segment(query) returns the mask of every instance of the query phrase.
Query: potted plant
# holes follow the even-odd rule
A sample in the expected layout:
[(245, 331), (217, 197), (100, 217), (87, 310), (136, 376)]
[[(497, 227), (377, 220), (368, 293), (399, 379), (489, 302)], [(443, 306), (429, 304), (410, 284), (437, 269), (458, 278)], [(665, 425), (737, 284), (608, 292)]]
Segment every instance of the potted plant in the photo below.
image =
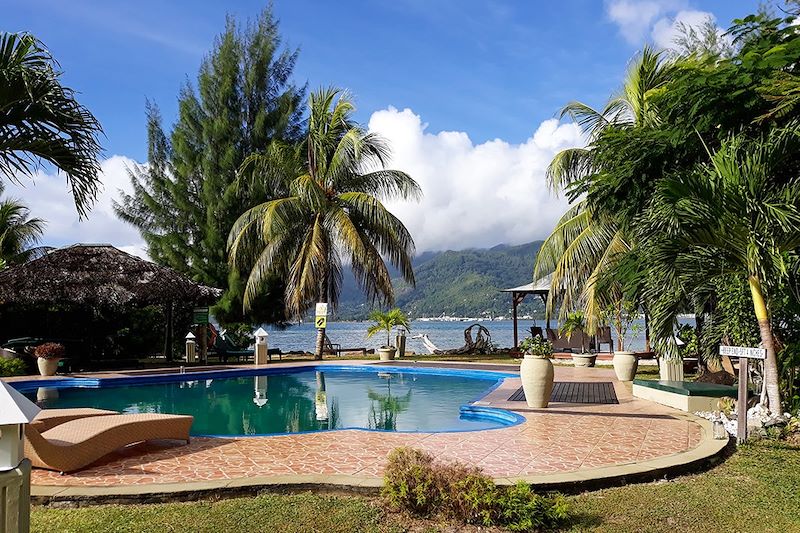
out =
[(615, 329), (617, 338), (617, 349), (614, 353), (613, 364), (617, 378), (621, 381), (633, 381), (638, 368), (638, 357), (634, 352), (626, 350), (626, 338), (629, 332), (634, 336), (638, 333), (639, 327), (634, 321), (637, 315), (635, 304), (624, 299), (610, 305), (604, 312), (605, 319)]
[(553, 363), (550, 361), (553, 351), (552, 343), (538, 335), (534, 337), (528, 337), (520, 343), (520, 348), (525, 356), (520, 367), (520, 377), (528, 406), (532, 408), (547, 408), (553, 389), (554, 373)]
[(65, 353), (65, 349), (63, 345), (58, 343), (49, 342), (36, 346), (33, 350), (33, 354), (37, 359), (37, 365), (42, 376), (51, 376), (55, 375), (59, 361), (64, 358)]
[(559, 331), (559, 335), (565, 335), (569, 341), (574, 333), (578, 332), (581, 336), (581, 350), (579, 354), (572, 353), (574, 366), (579, 367), (593, 367), (596, 359), (596, 355), (588, 353), (586, 342), (588, 338), (585, 332), (586, 324), (585, 314), (581, 311), (575, 311), (568, 314)]
[(369, 338), (380, 332), (386, 332), (387, 336), (387, 343), (378, 349), (379, 356), (381, 361), (389, 361), (394, 359), (396, 352), (396, 348), (391, 345), (391, 332), (394, 327), (401, 326), (410, 331), (410, 323), (408, 318), (398, 307), (385, 312), (376, 310), (370, 314), (370, 319), (375, 323), (367, 329), (367, 337)]

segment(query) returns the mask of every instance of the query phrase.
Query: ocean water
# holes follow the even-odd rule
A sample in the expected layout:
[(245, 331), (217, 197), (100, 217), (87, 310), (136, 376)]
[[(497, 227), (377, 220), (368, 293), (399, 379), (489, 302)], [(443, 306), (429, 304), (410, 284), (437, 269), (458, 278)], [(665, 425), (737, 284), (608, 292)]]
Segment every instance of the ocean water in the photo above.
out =
[[(461, 348), (464, 344), (464, 329), (474, 322), (426, 321), (414, 320), (411, 325), (411, 330), (407, 335), (407, 349), (419, 353), (428, 353), (421, 339), (413, 339), (414, 335), (425, 333), (439, 349)], [(327, 333), (332, 342), (340, 344), (344, 348), (377, 348), (384, 344), (386, 339), (385, 335), (377, 334), (371, 338), (367, 338), (366, 332), (371, 322), (336, 322), (328, 321)], [(284, 329), (268, 328), (270, 348), (279, 348), (284, 351), (313, 351), (316, 333), (313, 323), (307, 322)], [(510, 319), (500, 321), (484, 321), (479, 323), (489, 330), (493, 344), (501, 348), (509, 348), (513, 346), (513, 323)], [(544, 321), (520, 320), (518, 327), (520, 341), (528, 336), (530, 327), (536, 325), (544, 328)], [(644, 350), (644, 337), (641, 333), (636, 336), (627, 338), (626, 342), (631, 349)]]

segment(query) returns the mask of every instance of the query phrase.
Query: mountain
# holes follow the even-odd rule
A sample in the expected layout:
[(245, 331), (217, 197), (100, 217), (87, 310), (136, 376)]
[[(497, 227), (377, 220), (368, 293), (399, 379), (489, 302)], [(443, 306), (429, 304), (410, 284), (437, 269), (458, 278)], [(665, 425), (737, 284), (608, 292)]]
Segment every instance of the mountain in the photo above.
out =
[[(443, 315), (473, 317), (511, 315), (511, 295), (499, 290), (524, 284), (531, 281), (534, 259), (543, 241), (534, 242), (516, 246), (500, 245), (487, 249), (470, 249), (458, 251), (426, 252), (413, 259), (417, 287), (411, 288), (401, 279), (396, 271), (392, 272), (396, 296), (396, 304), (412, 317), (435, 317)], [(337, 318), (341, 320), (365, 318), (371, 308), (356, 285), (350, 272), (345, 275)], [(541, 301), (529, 296), (519, 310), (521, 315), (534, 313), (543, 309)]]

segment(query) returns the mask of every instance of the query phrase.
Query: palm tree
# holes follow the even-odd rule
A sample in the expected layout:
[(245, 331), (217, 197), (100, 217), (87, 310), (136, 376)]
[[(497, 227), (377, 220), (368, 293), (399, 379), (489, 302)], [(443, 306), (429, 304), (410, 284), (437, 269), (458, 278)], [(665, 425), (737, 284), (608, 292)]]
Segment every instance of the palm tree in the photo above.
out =
[[(42, 219), (34, 218), (28, 218), (30, 212), (26, 206), (12, 199), (0, 200), (0, 268), (4, 268), (9, 264), (27, 261), (41, 254), (46, 248), (35, 246), (41, 238), (45, 223)], [(3, 188), (0, 184), (0, 194)]]
[[(302, 142), (295, 146), (275, 141), (265, 153), (248, 156), (240, 170), (242, 178), (250, 177), (268, 190), (277, 191), (277, 198), (252, 208), (239, 217), (230, 232), (228, 245), (231, 260), (235, 269), (247, 265), (250, 271), (245, 290), (244, 306), (248, 307), (270, 276), (281, 276), (285, 283), (285, 303), (288, 314), (299, 318), (316, 302), (337, 303), (342, 279), (342, 256), (346, 256), (358, 283), (373, 302), (393, 304), (394, 292), (384, 257), (397, 267), (407, 283), (415, 284), (411, 260), (414, 252), (413, 239), (402, 222), (383, 205), (382, 200), (418, 198), (421, 194), (418, 184), (404, 172), (384, 168), (391, 153), (386, 143), (379, 135), (366, 132), (352, 120), (354, 105), (346, 93), (330, 88), (311, 93), (307, 132)], [(321, 359), (325, 336), (324, 327), (317, 334), (316, 357)]]
[(28, 34), (2, 33), (0, 37), (0, 176), (14, 181), (21, 175), (29, 176), (45, 162), (53, 165), (66, 174), (79, 214), (83, 217), (96, 196), (99, 184), (99, 164), (97, 160), (101, 149), (97, 138), (102, 130), (96, 118), (76, 100), (74, 91), (60, 84), (58, 65), (39, 40)]
[(551, 314), (559, 299), (563, 318), (569, 310), (583, 305), (589, 332), (596, 328), (603, 305), (595, 289), (599, 277), (610, 269), (632, 247), (630, 236), (612, 215), (595, 210), (584, 196), (593, 181), (602, 178), (603, 170), (596, 160), (595, 141), (609, 128), (632, 128), (656, 126), (660, 122), (658, 110), (652, 102), (652, 97), (665, 87), (674, 74), (676, 67), (675, 61), (665, 58), (662, 53), (646, 46), (632, 61), (621, 89), (600, 112), (581, 102), (573, 102), (561, 109), (560, 118), (568, 116), (580, 125), (588, 141), (586, 146), (562, 150), (552, 160), (547, 171), (548, 180), (554, 192), (563, 189), (574, 204), (560, 219), (552, 233), (544, 242), (537, 255), (533, 278), (538, 279), (552, 272), (553, 276), (546, 311)]
[(741, 274), (747, 278), (759, 327), (762, 345), (766, 350), (764, 385), (768, 405), (774, 412), (781, 408), (779, 376), (774, 337), (769, 313), (770, 289), (789, 274), (789, 254), (795, 254), (800, 244), (800, 180), (781, 181), (776, 177), (784, 164), (783, 157), (800, 147), (800, 125), (795, 124), (788, 128), (771, 132), (768, 136), (749, 142), (740, 134), (725, 141), (711, 157), (711, 162), (699, 172), (669, 178), (661, 182), (641, 228), (643, 245), (651, 276), (645, 288), (646, 297), (651, 301), (652, 324), (658, 345), (664, 353), (676, 350), (673, 331), (681, 301), (692, 295), (707, 291), (712, 282), (734, 274)]
[(407, 316), (398, 308), (394, 308), (386, 312), (376, 310), (371, 313), (369, 319), (376, 323), (368, 328), (367, 333), (368, 338), (373, 336), (378, 333), (385, 331), (387, 335), (387, 341), (386, 346), (391, 346), (391, 332), (394, 327), (401, 326), (410, 331), (410, 322)]

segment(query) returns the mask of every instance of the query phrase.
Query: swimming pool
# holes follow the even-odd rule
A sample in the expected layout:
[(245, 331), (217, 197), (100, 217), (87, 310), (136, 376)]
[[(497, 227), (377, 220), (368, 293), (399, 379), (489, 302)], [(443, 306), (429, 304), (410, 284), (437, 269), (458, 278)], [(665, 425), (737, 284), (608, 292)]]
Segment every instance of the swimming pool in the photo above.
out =
[(14, 386), (44, 408), (94, 407), (130, 413), (154, 412), (193, 415), (195, 419), (192, 429), (192, 435), (229, 436), (254, 436), (355, 428), (370, 430), (412, 432), (468, 431), (502, 427), (520, 423), (523, 418), (510, 411), (467, 405), (484, 395), (508, 375), (495, 372), (463, 371), (447, 369), (370, 367), (363, 365), (357, 367), (335, 366), (259, 369), (129, 377), (116, 379), (60, 379), (43, 386), (42, 382), (29, 382)]

